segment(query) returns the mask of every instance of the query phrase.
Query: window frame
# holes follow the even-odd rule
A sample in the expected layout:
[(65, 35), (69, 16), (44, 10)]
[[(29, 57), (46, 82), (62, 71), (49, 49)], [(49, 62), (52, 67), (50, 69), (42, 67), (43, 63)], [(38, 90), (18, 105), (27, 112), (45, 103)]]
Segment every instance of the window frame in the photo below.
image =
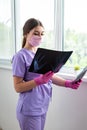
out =
[(63, 11), (64, 4), (64, 0), (54, 0), (54, 35), (55, 39), (54, 37), (55, 41), (55, 48), (57, 48), (57, 50), (63, 50), (63, 46), (64, 40), (63, 42), (64, 36), (63, 32), (64, 28), (64, 25), (63, 27), (64, 23), (63, 21), (64, 9)]
[[(19, 30), (20, 28), (19, 28), (19, 25), (20, 25), (20, 19), (19, 19), (19, 8), (20, 8), (20, 3), (19, 0), (13, 0), (11, 1), (12, 35), (13, 35), (13, 43), (12, 44), (13, 45), (13, 56), (18, 51), (17, 45), (18, 45), (19, 40), (21, 41), (21, 39), (18, 38), (20, 37), (20, 33)], [(61, 41), (61, 39), (60, 36), (62, 35), (60, 33), (61, 28), (59, 28), (60, 26), (57, 27), (55, 24), (59, 22), (59, 24), (58, 25), (61, 23), (61, 21), (59, 22), (59, 19), (60, 19), (60, 15), (59, 15), (61, 9), (60, 9), (61, 0), (58, 0), (58, 1), (57, 0), (54, 0), (54, 6), (55, 6), (54, 11), (56, 11), (56, 13), (54, 12), (54, 30), (56, 31), (54, 32), (54, 39), (56, 40), (54, 42), (55, 43), (55, 48), (57, 48), (58, 49), (60, 45), (58, 43), (61, 43), (60, 41)], [(8, 69), (8, 68), (11, 68), (11, 59), (0, 59), (0, 68), (7, 68)], [(59, 17), (56, 17), (56, 15), (55, 15), (56, 13), (59, 15)], [(59, 12), (57, 13), (57, 11)], [(58, 30), (57, 28), (59, 28)], [(57, 33), (59, 34), (57, 35)], [(59, 7), (59, 10), (58, 10)], [(58, 4), (58, 5), (57, 5)], [(56, 5), (57, 5), (57, 6)], [(60, 30), (59, 30), (60, 29)], [(58, 35), (59, 35), (59, 36)], [(58, 37), (57, 36), (58, 36)], [(19, 39), (19, 40), (18, 40)], [(12, 57), (11, 57), (12, 58)]]

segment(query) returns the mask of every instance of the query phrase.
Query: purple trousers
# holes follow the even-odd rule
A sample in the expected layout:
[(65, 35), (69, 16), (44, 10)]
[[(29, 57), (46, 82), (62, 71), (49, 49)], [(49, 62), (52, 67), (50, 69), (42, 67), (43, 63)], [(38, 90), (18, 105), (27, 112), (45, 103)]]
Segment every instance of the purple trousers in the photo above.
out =
[(21, 113), (18, 113), (17, 111), (17, 119), (18, 119), (21, 130), (44, 130), (44, 127), (46, 118), (46, 114), (44, 114), (40, 116), (26, 116)]

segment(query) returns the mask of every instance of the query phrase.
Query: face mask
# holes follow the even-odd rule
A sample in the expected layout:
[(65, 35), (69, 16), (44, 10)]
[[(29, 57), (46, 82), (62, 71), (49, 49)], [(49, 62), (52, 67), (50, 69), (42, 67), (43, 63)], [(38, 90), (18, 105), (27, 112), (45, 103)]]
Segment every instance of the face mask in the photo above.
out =
[(42, 38), (38, 36), (34, 35), (33, 35), (29, 41), (29, 45), (30, 44), (33, 46), (38, 46), (41, 42)]

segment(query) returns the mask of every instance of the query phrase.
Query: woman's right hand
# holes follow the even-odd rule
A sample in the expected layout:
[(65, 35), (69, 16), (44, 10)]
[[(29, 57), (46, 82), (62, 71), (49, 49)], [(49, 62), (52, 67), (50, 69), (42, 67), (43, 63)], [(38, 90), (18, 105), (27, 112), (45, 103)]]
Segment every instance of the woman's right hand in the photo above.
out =
[(34, 79), (34, 80), (37, 86), (38, 85), (39, 85), (47, 83), (52, 77), (54, 73), (55, 72), (50, 71), (46, 73), (42, 75), (41, 75), (38, 77)]

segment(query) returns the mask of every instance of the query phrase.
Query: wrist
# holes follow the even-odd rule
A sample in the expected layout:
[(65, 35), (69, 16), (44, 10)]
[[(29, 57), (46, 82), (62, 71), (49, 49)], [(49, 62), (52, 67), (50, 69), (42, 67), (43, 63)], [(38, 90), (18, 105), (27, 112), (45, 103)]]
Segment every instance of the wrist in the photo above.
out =
[(39, 85), (40, 84), (37, 78), (35, 78), (34, 81), (36, 85)]
[(66, 80), (65, 83), (65, 87), (71, 87), (71, 80)]
[(37, 85), (41, 85), (42, 83), (41, 76), (34, 79), (34, 80), (36, 84)]

